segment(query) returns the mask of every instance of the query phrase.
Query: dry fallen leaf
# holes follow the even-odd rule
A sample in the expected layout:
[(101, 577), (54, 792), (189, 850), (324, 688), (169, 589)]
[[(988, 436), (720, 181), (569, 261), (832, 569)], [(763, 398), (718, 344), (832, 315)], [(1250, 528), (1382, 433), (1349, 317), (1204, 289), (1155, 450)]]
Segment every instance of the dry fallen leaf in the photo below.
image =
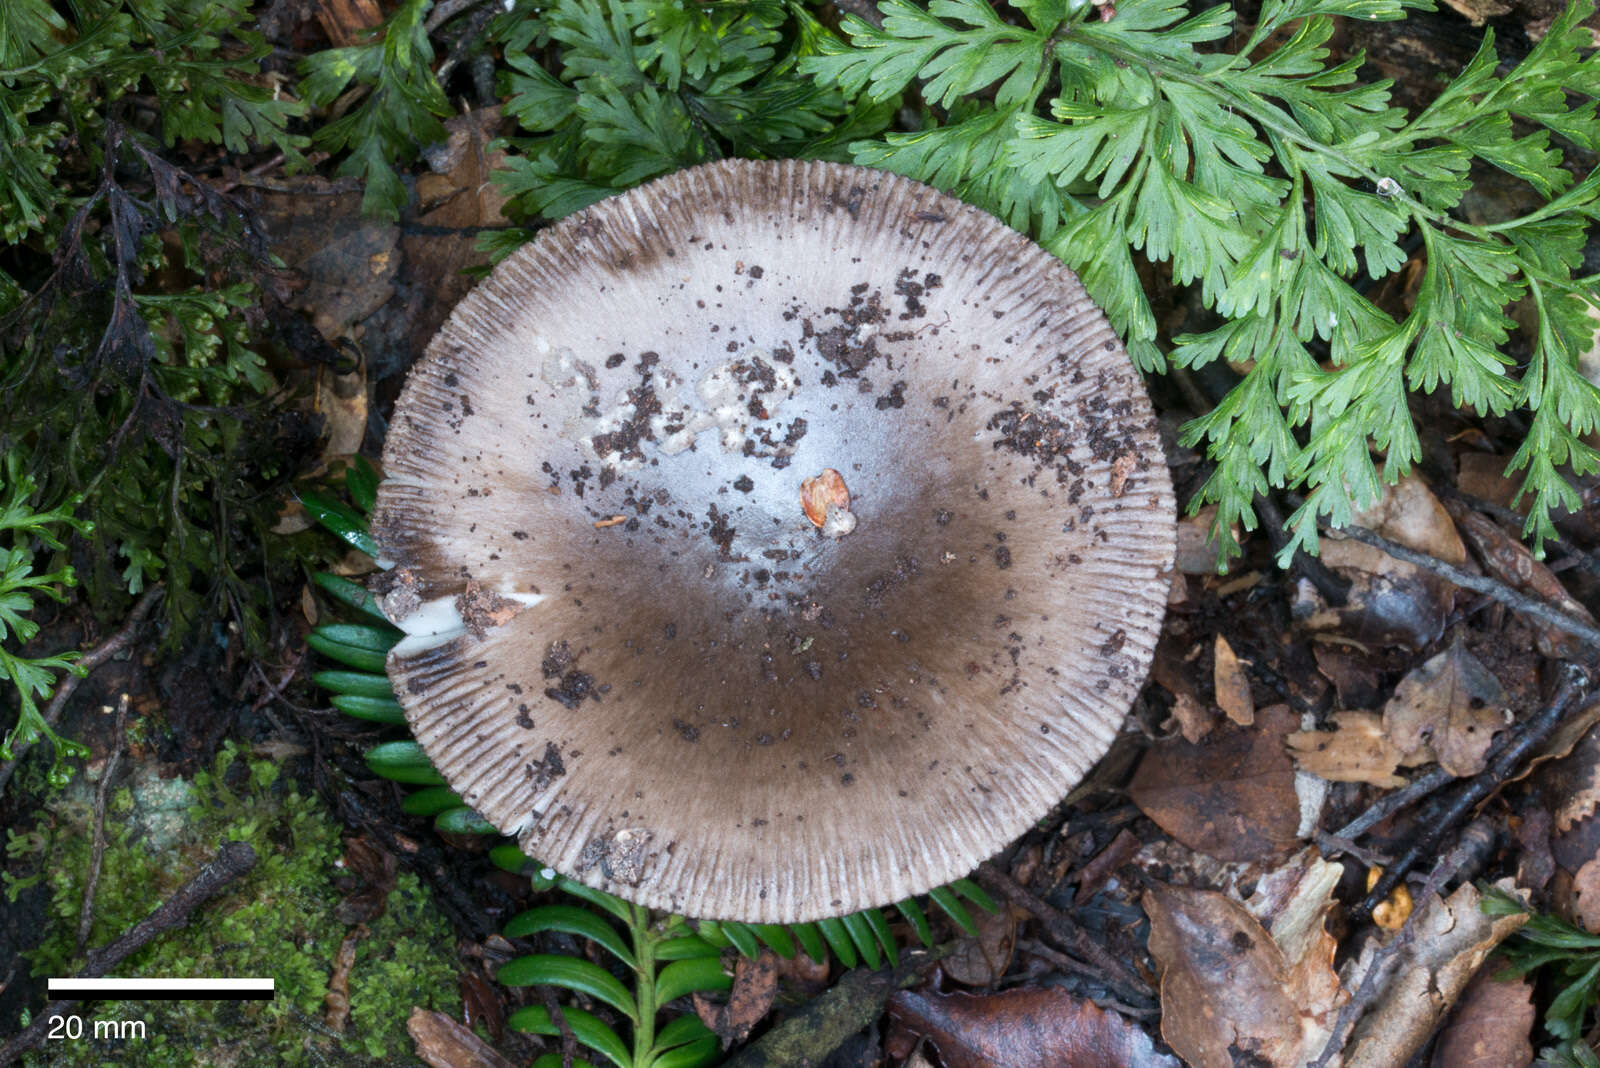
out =
[(1232, 722), (1247, 727), (1254, 721), (1255, 707), (1248, 679), (1237, 656), (1225, 637), (1218, 634), (1214, 644), (1214, 685), (1217, 704)]
[(988, 995), (922, 993), (915, 991), (898, 991), (889, 999), (889, 1012), (897, 1022), (935, 1044), (945, 1068), (1061, 1068), (1065, 1066), (1118, 1066), (1122, 1068), (1181, 1068), (1176, 1059), (1156, 1051), (1150, 1037), (1122, 1017), (1056, 988), (1020, 988)]
[(1379, 674), (1370, 650), (1317, 641), (1312, 643), (1312, 651), (1320, 673), (1332, 681), (1337, 691), (1340, 703), (1344, 709), (1368, 709), (1377, 705), (1381, 697), (1379, 686)]
[(1241, 903), (1215, 891), (1170, 888), (1150, 890), (1143, 899), (1150, 922), (1149, 949), (1160, 973), (1162, 1038), (1189, 1064), (1197, 1068), (1233, 1068), (1241, 1062), (1277, 1068), (1295, 1063), (1303, 1044), (1298, 1012), (1287, 991), (1289, 966), (1280, 948)]
[(1284, 736), (1299, 728), (1299, 717), (1281, 703), (1260, 710), (1252, 727), (1228, 724), (1198, 745), (1176, 738), (1157, 742), (1143, 757), (1128, 790), (1133, 801), (1164, 830), (1188, 848), (1228, 861), (1259, 860), (1285, 852), (1298, 842), (1299, 806), (1294, 784), (1294, 767), (1284, 747)]
[[(1546, 565), (1535, 559), (1528, 548), (1485, 516), (1456, 502), (1451, 502), (1451, 513), (1490, 575), (1515, 588), (1544, 600), (1553, 607), (1592, 626), (1596, 622), (1587, 609), (1570, 595), (1557, 577)], [(1580, 638), (1554, 627), (1541, 625), (1535, 626), (1536, 646), (1543, 656), (1583, 661), (1587, 652)]]
[(1329, 781), (1365, 783), (1385, 788), (1394, 788), (1404, 785), (1406, 780), (1395, 773), (1402, 755), (1383, 729), (1382, 717), (1375, 713), (1346, 711), (1333, 713), (1334, 731), (1301, 731), (1290, 734), (1286, 741), (1299, 769)]
[(1573, 887), (1576, 898), (1576, 916), (1584, 928), (1591, 933), (1600, 932), (1600, 857), (1595, 857), (1583, 864), (1573, 876)]
[(368, 318), (394, 295), (394, 283), (400, 266), (399, 227), (361, 214), (361, 192), (336, 192), (334, 186), (318, 177), (295, 181), (293, 191), (259, 194), (253, 204), (273, 252), (289, 266), (292, 290), (284, 302), (307, 313), (320, 334), (329, 339), (351, 336), (355, 326)]
[[(1476, 886), (1466, 882), (1444, 901), (1435, 896), (1421, 903), (1409, 929), (1415, 936), (1399, 953), (1400, 957), (1382, 993), (1366, 1016), (1357, 1022), (1347, 1043), (1344, 1068), (1386, 1068), (1406, 1064), (1443, 1018), (1495, 947), (1528, 920), (1526, 914), (1492, 918), (1481, 911), (1482, 896)], [(1357, 987), (1374, 962), (1378, 941), (1369, 942), (1344, 979), (1348, 987)], [(1495, 885), (1509, 891), (1514, 887), (1509, 879)]]
[(1471, 980), (1459, 1001), (1450, 1021), (1439, 1036), (1430, 1063), (1433, 1068), (1526, 1068), (1532, 1061), (1534, 1052), (1529, 1038), (1536, 1018), (1531, 985), (1525, 978), (1516, 977), (1502, 982), (1497, 976), (1501, 968), (1492, 961)]
[(744, 1039), (755, 1025), (763, 1019), (771, 1007), (777, 991), (777, 956), (764, 949), (758, 958), (752, 959), (741, 956), (736, 964), (733, 986), (726, 1003), (715, 1001), (703, 994), (696, 993), (692, 998), (696, 1014), (722, 1041), (723, 1050)]
[(407, 1022), (407, 1029), (414, 1043), (417, 1057), (432, 1068), (516, 1068), (515, 1064), (503, 1056), (471, 1030), (443, 1013), (416, 1007)]
[(1007, 969), (1015, 946), (1017, 917), (1010, 909), (1004, 908), (996, 912), (982, 912), (973, 916), (979, 933), (960, 940), (949, 955), (941, 961), (941, 966), (947, 975), (956, 982), (973, 987), (988, 987), (997, 982)]
[[(1345, 607), (1314, 609), (1304, 623), (1311, 630), (1336, 630), (1351, 638), (1380, 645), (1399, 643), (1420, 649), (1440, 635), (1456, 589), (1444, 579), (1355, 540), (1331, 538), (1322, 546), (1322, 561), (1352, 582)], [(1356, 515), (1356, 522), (1392, 540), (1456, 565), (1465, 563), (1466, 551), (1447, 513), (1422, 481), (1410, 475), (1386, 489), (1374, 507)]]
[(349, 987), (349, 974), (355, 963), (356, 950), (360, 940), (371, 933), (364, 925), (357, 925), (346, 934), (336, 951), (333, 968), (324, 1001), (324, 1025), (335, 1034), (342, 1034), (348, 1024), (350, 1010)]
[(1402, 755), (1402, 763), (1408, 767), (1436, 760), (1443, 769), (1458, 777), (1474, 775), (1485, 768), (1485, 758), (1495, 733), (1508, 726), (1504, 693), (1497, 678), (1457, 640), (1450, 648), (1411, 671), (1399, 684), (1383, 712), (1384, 728)]

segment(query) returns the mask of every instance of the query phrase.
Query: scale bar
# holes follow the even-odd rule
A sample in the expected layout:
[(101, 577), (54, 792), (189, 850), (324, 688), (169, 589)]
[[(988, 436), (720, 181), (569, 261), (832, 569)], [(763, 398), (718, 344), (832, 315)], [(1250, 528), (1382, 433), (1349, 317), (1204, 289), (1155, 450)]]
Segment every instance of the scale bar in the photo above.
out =
[(270, 978), (50, 978), (47, 982), (48, 995), (61, 998), (110, 997), (143, 1000), (271, 1000), (274, 995), (274, 980)]

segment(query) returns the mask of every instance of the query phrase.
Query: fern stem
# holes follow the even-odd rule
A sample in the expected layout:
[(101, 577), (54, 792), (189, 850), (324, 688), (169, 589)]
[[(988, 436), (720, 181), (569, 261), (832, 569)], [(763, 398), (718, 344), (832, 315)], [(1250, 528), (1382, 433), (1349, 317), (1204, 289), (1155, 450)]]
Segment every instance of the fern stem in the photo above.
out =
[(649, 911), (639, 905), (629, 904), (629, 927), (636, 959), (637, 982), (635, 989), (637, 1020), (633, 1035), (633, 1063), (638, 1068), (648, 1065), (655, 1040), (655, 1019), (657, 1014), (654, 955), (656, 939), (650, 929)]

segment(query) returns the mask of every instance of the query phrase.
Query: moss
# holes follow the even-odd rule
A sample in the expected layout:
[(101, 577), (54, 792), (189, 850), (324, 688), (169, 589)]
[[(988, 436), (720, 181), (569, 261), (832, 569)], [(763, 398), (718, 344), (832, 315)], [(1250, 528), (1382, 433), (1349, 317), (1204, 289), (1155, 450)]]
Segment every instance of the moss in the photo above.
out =
[[(89, 945), (103, 945), (144, 916), (211, 856), (220, 838), (248, 841), (261, 859), (255, 871), (200, 912), (192, 926), (161, 938), (114, 971), (115, 975), (272, 977), (277, 997), (267, 1002), (104, 1002), (84, 1007), (84, 1020), (143, 1020), (144, 1039), (58, 1041), (26, 1063), (60, 1065), (131, 1063), (153, 1066), (415, 1063), (403, 1024), (415, 1004), (452, 1012), (459, 1008), (452, 935), (414, 876), (401, 873), (380, 917), (367, 921), (349, 977), (350, 1027), (336, 1035), (322, 1021), (335, 952), (353, 927), (336, 916), (342, 895), (333, 882), (342, 852), (339, 828), (319, 803), (278, 780), (278, 766), (266, 760), (242, 760), (231, 742), (219, 755), (214, 771), (195, 776), (182, 832), (152, 851), (151, 809), (138, 803), (175, 790), (151, 777), (117, 792), (108, 812), (108, 839)], [(51, 803), (32, 832), (8, 836), (11, 856), (37, 856), (41, 875), (11, 880), (13, 890), (41, 877), (51, 888), (51, 926), (40, 946), (27, 956), (36, 976), (70, 974), (77, 968), (73, 947), (91, 838), (85, 801), (64, 796)]]

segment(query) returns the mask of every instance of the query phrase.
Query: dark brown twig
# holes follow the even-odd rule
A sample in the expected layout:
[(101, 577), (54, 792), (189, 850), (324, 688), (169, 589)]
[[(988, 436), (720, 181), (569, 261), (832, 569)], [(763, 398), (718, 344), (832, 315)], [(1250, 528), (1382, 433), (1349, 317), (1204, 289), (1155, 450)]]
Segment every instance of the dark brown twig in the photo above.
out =
[(573, 1068), (577, 1052), (577, 1044), (575, 1035), (563, 1012), (552, 987), (540, 985), (537, 989), (546, 1010), (560, 1032), (562, 1068)]
[(1589, 689), (1590, 679), (1582, 669), (1570, 662), (1561, 665), (1563, 677), (1553, 698), (1518, 731), (1513, 741), (1493, 759), (1485, 770), (1462, 784), (1437, 817), (1429, 821), (1419, 835), (1395, 863), (1387, 869), (1365, 898), (1352, 912), (1359, 920), (1371, 915), (1372, 909), (1385, 900), (1405, 876), (1421, 859), (1434, 853), (1446, 834), (1457, 825), (1479, 804), (1513, 776), (1523, 761), (1549, 737), (1569, 711), (1578, 705)]
[[(230, 883), (253, 869), (258, 859), (254, 849), (245, 842), (226, 841), (222, 843), (217, 855), (161, 905), (111, 943), (89, 953), (85, 966), (78, 974), (78, 978), (99, 978), (156, 938), (186, 925), (194, 911), (221, 891)], [(0, 1066), (15, 1060), (45, 1037), (51, 1016), (60, 1014), (79, 999), (64, 999), (47, 1004), (24, 1029), (0, 1048)]]
[(1145, 1002), (1153, 1001), (1154, 993), (1141, 978), (1063, 914), (991, 864), (986, 863), (974, 874), (978, 881), (1010, 902), (1035, 916), (1045, 927), (1046, 931), (1066, 949), (1076, 954), (1095, 967), (1098, 979), (1123, 997)]
[[(1016, 947), (1019, 951), (1050, 963), (1064, 972), (1079, 974), (1097, 981), (1103, 980), (1096, 970), (1044, 943), (1028, 939), (1020, 939)], [(1090, 997), (1093, 1002), (1103, 1008), (1107, 1008), (1134, 1018), (1150, 1019), (1160, 1016), (1160, 1009), (1150, 1006), (1134, 1006), (1110, 997)]]
[(1329, 528), (1329, 533), (1346, 536), (1372, 546), (1395, 558), (1442, 576), (1457, 585), (1486, 595), (1525, 615), (1574, 635), (1595, 646), (1600, 646), (1600, 629), (1554, 608), (1542, 600), (1522, 593), (1492, 578), (1473, 574), (1437, 558), (1392, 541), (1366, 528), (1349, 525), (1337, 529)]
[(105, 824), (106, 807), (111, 784), (123, 752), (125, 741), (125, 725), (130, 699), (126, 692), (120, 696), (117, 707), (112, 749), (106, 760), (96, 791), (93, 818), (93, 833), (90, 863), (85, 885), (77, 932), (76, 952), (81, 955), (85, 952), (94, 916), (94, 903), (101, 872), (106, 843)]
[[(122, 627), (99, 645), (82, 655), (76, 663), (83, 674), (67, 673), (58, 682), (53, 695), (43, 715), (46, 724), (53, 728), (61, 717), (68, 701), (86, 676), (127, 647), (163, 591), (163, 587), (158, 583), (149, 588), (134, 605)], [(4, 789), (29, 747), (17, 747), (13, 759), (0, 765), (0, 790)]]

